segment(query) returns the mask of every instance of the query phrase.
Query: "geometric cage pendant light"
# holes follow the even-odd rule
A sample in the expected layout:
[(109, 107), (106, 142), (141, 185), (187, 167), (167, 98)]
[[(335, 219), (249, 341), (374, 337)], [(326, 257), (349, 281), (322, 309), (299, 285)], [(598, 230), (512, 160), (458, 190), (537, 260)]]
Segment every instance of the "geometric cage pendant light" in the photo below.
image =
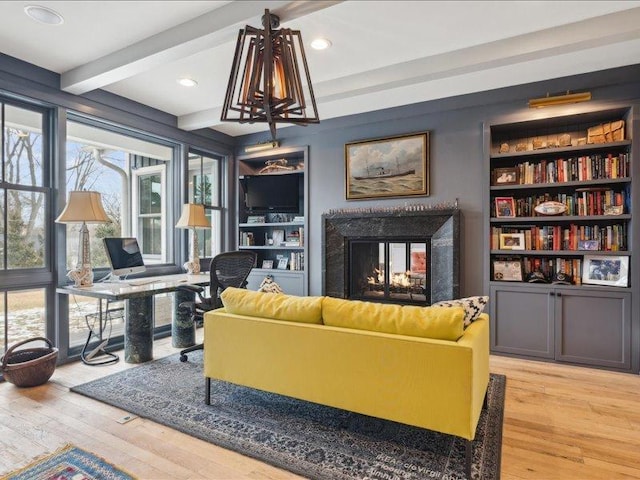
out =
[[(227, 90), (220, 120), (244, 123), (268, 123), (274, 142), (276, 139), (276, 123), (287, 123), (305, 125), (319, 123), (319, 118), (300, 31), (282, 28), (278, 29), (280, 22), (279, 16), (270, 14), (268, 8), (262, 18), (263, 30), (246, 25), (239, 33)], [(307, 92), (303, 87), (301, 69), (306, 79)]]

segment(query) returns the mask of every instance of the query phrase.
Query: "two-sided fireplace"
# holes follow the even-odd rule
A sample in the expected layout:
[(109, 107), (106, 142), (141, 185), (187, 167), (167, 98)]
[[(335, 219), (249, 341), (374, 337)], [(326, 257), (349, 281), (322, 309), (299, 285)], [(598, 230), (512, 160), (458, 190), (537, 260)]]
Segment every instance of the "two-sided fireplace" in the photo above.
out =
[(405, 210), (334, 213), (324, 214), (323, 247), (324, 251), (323, 270), (324, 294), (333, 297), (406, 304), (427, 305), (444, 300), (459, 298), (459, 285), (460, 245), (459, 234), (460, 212), (456, 207), (451, 209)]
[(349, 297), (355, 299), (423, 304), (430, 303), (430, 274), (427, 270), (427, 262), (429, 247), (429, 241), (399, 240), (388, 241), (384, 240), (353, 240), (349, 242)]

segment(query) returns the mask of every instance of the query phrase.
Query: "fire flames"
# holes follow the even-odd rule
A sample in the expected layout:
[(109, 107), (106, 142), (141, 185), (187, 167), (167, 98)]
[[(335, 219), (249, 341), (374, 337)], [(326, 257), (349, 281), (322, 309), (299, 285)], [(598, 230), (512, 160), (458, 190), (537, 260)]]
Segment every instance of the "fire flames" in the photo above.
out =
[[(392, 274), (390, 281), (390, 285), (398, 287), (407, 287), (411, 286), (411, 274), (410, 270), (405, 272)], [(384, 283), (384, 271), (378, 269), (374, 269), (375, 276), (367, 276), (368, 284), (379, 284)]]

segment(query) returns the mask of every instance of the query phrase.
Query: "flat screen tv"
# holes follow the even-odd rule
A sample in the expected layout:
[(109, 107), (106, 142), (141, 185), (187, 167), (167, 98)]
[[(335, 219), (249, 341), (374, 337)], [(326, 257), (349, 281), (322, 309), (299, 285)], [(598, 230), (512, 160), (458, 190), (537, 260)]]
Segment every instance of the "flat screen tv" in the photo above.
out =
[(136, 238), (127, 238), (109, 237), (103, 239), (106, 252), (111, 265), (113, 275), (120, 276), (144, 272), (146, 270), (139, 246)]
[(298, 174), (283, 174), (279, 175), (266, 175), (244, 176), (245, 202), (247, 211), (254, 212), (299, 212), (299, 191), (302, 175)]

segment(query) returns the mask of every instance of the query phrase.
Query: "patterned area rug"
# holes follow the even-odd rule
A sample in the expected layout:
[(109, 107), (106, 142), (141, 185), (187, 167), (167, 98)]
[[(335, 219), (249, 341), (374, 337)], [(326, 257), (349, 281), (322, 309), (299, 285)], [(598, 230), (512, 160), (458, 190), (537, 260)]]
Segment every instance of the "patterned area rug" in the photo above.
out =
[(67, 445), (53, 453), (40, 458), (25, 467), (0, 478), (3, 480), (136, 480), (133, 476), (127, 474), (93, 454), (72, 445)]
[[(464, 441), (455, 437), (405, 425), (218, 381), (212, 381), (211, 406), (204, 404), (205, 391), (201, 352), (190, 353), (188, 363), (180, 363), (177, 354), (71, 388), (76, 392), (104, 402), (207, 441), (309, 478), (327, 480), (399, 479), (403, 480), (432, 479), (449, 480), (464, 479)], [(489, 389), (489, 408), (482, 413), (474, 443), (472, 478), (486, 480), (499, 479), (503, 412), (506, 377), (492, 374)]]

